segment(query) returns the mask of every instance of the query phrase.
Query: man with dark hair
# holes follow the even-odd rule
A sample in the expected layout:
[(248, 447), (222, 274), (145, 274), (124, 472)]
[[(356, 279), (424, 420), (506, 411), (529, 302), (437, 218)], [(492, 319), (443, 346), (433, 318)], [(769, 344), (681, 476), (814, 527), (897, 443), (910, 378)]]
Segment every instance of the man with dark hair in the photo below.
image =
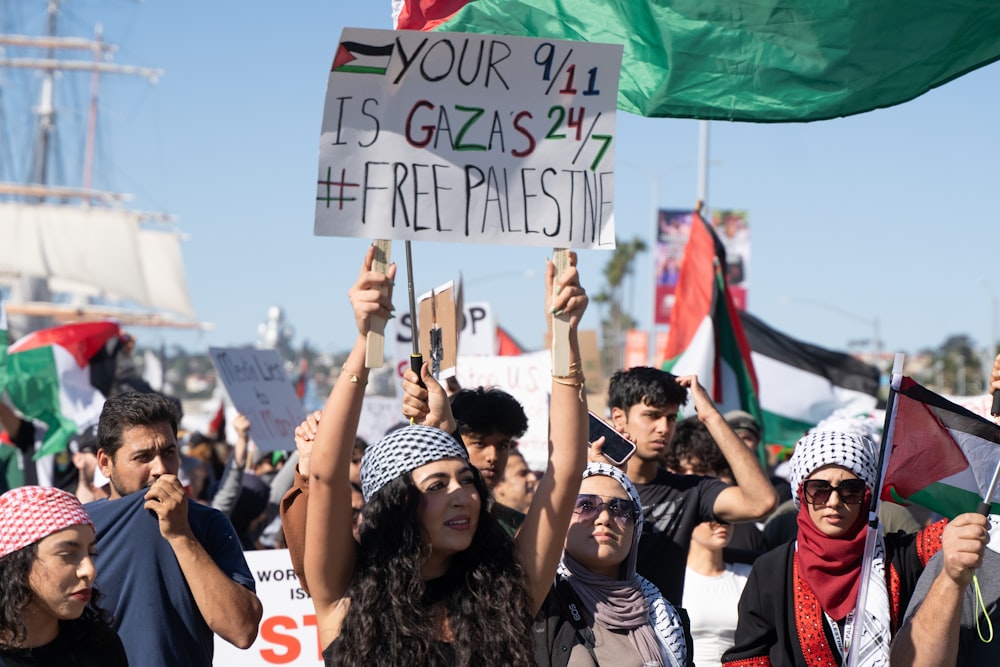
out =
[[(493, 489), (504, 475), (510, 450), (515, 440), (524, 435), (528, 426), (528, 420), (522, 406), (511, 394), (495, 387), (489, 388), (481, 386), (473, 389), (462, 389), (450, 397), (451, 408), (463, 443), (468, 453), (470, 464), (479, 470), (489, 488)], [(494, 507), (493, 515), (512, 536), (524, 521), (524, 513), (497, 502)]]
[(462, 389), (450, 398), (452, 409), (463, 441), (469, 454), (470, 463), (480, 470), (488, 486), (492, 489), (502, 476), (513, 441), (523, 436), (527, 429), (528, 421), (522, 406), (512, 395), (497, 388), (478, 387), (474, 389)]
[[(731, 428), (695, 376), (678, 377), (651, 367), (636, 367), (616, 372), (610, 380), (608, 401), (612, 422), (618, 431), (630, 434), (636, 444), (636, 453), (628, 462), (628, 475), (637, 486), (642, 502), (645, 521), (638, 549), (638, 572), (655, 584), (674, 606), (681, 606), (688, 546), (694, 526), (706, 521), (719, 520), (731, 523), (756, 519), (768, 513), (776, 503), (776, 496), (759, 463)], [(730, 486), (718, 479), (671, 473), (661, 467), (659, 461), (673, 441), (680, 406), (686, 402), (690, 390), (698, 420), (703, 423), (724, 456), (738, 486)]]
[(495, 499), (503, 505), (525, 514), (530, 506), (538, 481), (536, 474), (531, 470), (523, 456), (518, 449), (510, 451), (506, 467), (502, 476), (493, 490)]
[(173, 403), (156, 393), (126, 393), (107, 399), (98, 426), (98, 466), (111, 481), (111, 498), (86, 505), (97, 529), (99, 587), (113, 606), (115, 623), (132, 667), (211, 666), (214, 650), (214, 633), (243, 649), (254, 643), (263, 607), (254, 592), (254, 581), (245, 561), (236, 532), (223, 513), (189, 500), (177, 477), (181, 460), (177, 440), (178, 415)]

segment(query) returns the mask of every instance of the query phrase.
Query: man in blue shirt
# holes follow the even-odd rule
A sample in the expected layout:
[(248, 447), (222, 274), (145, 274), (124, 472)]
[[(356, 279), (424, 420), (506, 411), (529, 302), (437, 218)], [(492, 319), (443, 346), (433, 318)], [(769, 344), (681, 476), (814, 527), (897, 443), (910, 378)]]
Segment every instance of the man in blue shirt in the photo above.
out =
[(256, 638), (262, 611), (238, 538), (228, 518), (218, 511), (191, 501), (177, 477), (181, 459), (176, 437), (179, 417), (172, 403), (156, 393), (127, 393), (110, 398), (104, 405), (98, 428), (98, 466), (110, 480), (111, 498), (86, 505), (97, 527), (97, 586), (113, 606), (115, 623), (132, 667), (212, 666), (214, 633), (240, 648), (248, 648)]

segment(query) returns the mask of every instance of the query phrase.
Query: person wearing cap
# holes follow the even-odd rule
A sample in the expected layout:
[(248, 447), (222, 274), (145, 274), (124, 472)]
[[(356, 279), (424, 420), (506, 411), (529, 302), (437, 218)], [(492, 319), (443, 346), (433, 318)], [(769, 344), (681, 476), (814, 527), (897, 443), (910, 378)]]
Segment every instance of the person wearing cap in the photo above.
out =
[[(725, 413), (724, 417), (736, 434), (756, 457), (761, 458), (760, 446), (762, 433), (760, 425), (751, 414), (743, 410), (733, 410)], [(787, 480), (772, 473), (773, 469), (767, 467), (768, 477), (778, 496), (779, 504), (791, 499), (791, 489)]]
[(110, 479), (111, 497), (87, 505), (97, 530), (99, 584), (114, 607), (115, 623), (132, 667), (211, 667), (216, 634), (239, 648), (247, 648), (255, 641), (262, 610), (238, 537), (229, 519), (218, 510), (190, 500), (178, 477), (180, 454), (177, 438), (178, 415), (173, 403), (156, 393), (126, 393), (109, 398), (104, 404), (98, 427), (98, 460), (101, 471)]
[[(370, 247), (350, 296), (359, 335), (325, 406), (311, 455), (305, 563), (325, 664), (335, 665), (528, 665), (533, 663), (531, 618), (541, 606), (555, 574), (586, 460), (587, 411), (577, 329), (588, 300), (578, 281), (573, 252), (568, 266), (558, 277), (551, 261), (546, 270), (546, 305), (570, 323), (568, 337), (556, 343), (568, 345), (570, 372), (551, 378), (550, 464), (518, 534), (512, 540), (488, 511), (493, 500), (480, 472), (470, 462), (465, 447), (450, 435), (456, 427), (444, 390), (430, 376), (428, 363), (421, 370), (423, 382), (435, 392), (404, 396), (404, 415), (412, 418), (427, 401), (441, 401), (447, 424), (413, 424), (394, 431), (368, 447), (362, 460), (361, 479), (365, 501), (359, 544), (352, 540), (349, 467), (368, 374), (365, 364), (366, 338), (371, 317), (389, 318), (395, 264), (384, 274), (371, 270), (375, 250)], [(406, 372), (411, 384), (418, 378), (411, 370)]]
[(874, 433), (861, 421), (830, 422), (800, 438), (790, 459), (791, 483), (798, 512), (798, 538), (757, 558), (739, 602), (739, 619), (732, 648), (723, 655), (723, 666), (845, 664), (849, 647), (858, 652), (858, 667), (888, 664), (889, 643), (922, 570), (941, 545), (942, 521), (914, 534), (878, 535), (868, 582), (864, 618), (856, 618), (872, 493), (877, 491), (879, 456)]
[(0, 495), (0, 664), (10, 666), (74, 665), (78, 667), (127, 667), (128, 663), (121, 640), (110, 625), (109, 614), (99, 606), (101, 595), (94, 586), (95, 573), (94, 554), (95, 535), (94, 524), (83, 506), (73, 494), (52, 487), (23, 486)]

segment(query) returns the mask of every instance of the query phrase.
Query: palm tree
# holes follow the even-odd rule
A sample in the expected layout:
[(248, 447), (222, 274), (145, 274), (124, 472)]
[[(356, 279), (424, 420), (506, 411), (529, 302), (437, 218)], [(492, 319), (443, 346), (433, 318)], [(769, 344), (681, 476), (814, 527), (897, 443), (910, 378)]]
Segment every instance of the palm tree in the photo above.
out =
[[(647, 250), (647, 243), (639, 237), (634, 237), (631, 241), (624, 242), (616, 238), (616, 246), (611, 258), (604, 268), (606, 283), (605, 289), (595, 295), (594, 301), (602, 306), (601, 334), (603, 343), (601, 358), (605, 377), (622, 367), (624, 359), (624, 332), (636, 326), (636, 319), (625, 309), (632, 306), (625, 303), (627, 279), (634, 274), (634, 261), (637, 255)], [(626, 294), (631, 302), (632, 293)]]

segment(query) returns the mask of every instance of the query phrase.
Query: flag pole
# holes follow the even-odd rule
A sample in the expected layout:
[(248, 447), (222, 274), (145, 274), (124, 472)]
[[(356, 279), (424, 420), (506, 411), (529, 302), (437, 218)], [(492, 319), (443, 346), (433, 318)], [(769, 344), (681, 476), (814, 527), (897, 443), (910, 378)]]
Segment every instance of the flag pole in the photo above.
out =
[(422, 362), (422, 356), (419, 349), (419, 332), (416, 309), (411, 248), (411, 242), (407, 239), (404, 243), (407, 272), (407, 285), (410, 314), (411, 331), (412, 341), (410, 360), (410, 368), (417, 374), (417, 381), (419, 385), (424, 386), (421, 376)]
[(991, 510), (992, 500), (998, 484), (998, 480), (1000, 480), (1000, 461), (998, 461), (998, 465), (994, 472), (990, 485), (987, 492), (977, 508), (977, 512), (985, 516), (989, 515)]
[(904, 354), (896, 353), (891, 373), (890, 387), (878, 457), (878, 479), (872, 494), (864, 552), (860, 577), (860, 584), (852, 622), (851, 643), (845, 661), (845, 667), (857, 667), (860, 663), (861, 638), (859, 633), (863, 629), (869, 591), (870, 572), (874, 564), (874, 553), (880, 530), (878, 513), (881, 501), (881, 490), (891, 452), (893, 436), (891, 426), (894, 422), (896, 407), (896, 393), (901, 385)]

